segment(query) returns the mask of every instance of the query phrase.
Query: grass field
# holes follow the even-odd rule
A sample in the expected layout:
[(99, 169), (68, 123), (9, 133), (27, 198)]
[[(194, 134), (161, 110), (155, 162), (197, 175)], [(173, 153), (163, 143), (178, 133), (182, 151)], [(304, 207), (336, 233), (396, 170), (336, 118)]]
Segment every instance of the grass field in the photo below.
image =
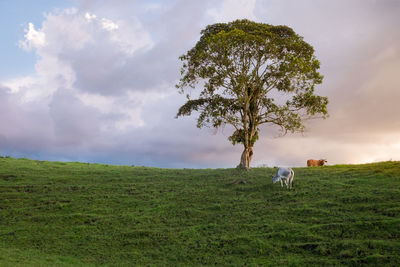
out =
[[(1, 157), (0, 162), (0, 266), (93, 266), (104, 265), (115, 266), (142, 265), (171, 266), (212, 265), (225, 266), (290, 265), (294, 266), (311, 265), (345, 265), (400, 266), (400, 162), (388, 162), (360, 165), (342, 165), (295, 169), (294, 189), (290, 191), (270, 182), (273, 168), (255, 168), (248, 172), (241, 172), (235, 169), (165, 169), (78, 163), (51, 162)], [(229, 184), (240, 177), (246, 180), (246, 184)]]

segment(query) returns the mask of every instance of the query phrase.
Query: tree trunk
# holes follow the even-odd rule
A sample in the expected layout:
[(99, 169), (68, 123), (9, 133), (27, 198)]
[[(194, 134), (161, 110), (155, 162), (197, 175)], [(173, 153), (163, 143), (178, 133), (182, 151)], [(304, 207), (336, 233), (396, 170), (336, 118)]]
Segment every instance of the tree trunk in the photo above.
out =
[(250, 163), (253, 156), (253, 147), (245, 147), (244, 151), (242, 152), (240, 164), (237, 166), (242, 169), (249, 170), (250, 168)]

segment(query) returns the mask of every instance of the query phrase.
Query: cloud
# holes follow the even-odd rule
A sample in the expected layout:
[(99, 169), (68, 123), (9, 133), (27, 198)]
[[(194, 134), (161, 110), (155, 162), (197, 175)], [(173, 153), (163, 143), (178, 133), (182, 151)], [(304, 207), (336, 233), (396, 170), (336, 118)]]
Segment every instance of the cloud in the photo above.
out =
[(97, 17), (95, 14), (91, 14), (88, 12), (85, 13), (85, 18), (90, 22), (94, 19), (98, 18)]
[(42, 101), (29, 102), (25, 102), (19, 92), (15, 93), (9, 88), (0, 85), (0, 145), (2, 153), (4, 150), (18, 154), (22, 151), (26, 153), (36, 153), (46, 146), (46, 142), (51, 142), (52, 137), (48, 140), (42, 137), (50, 137), (48, 133), (52, 131), (51, 122), (47, 116), (48, 112), (47, 108)]
[[(157, 43), (154, 42), (148, 29), (134, 16), (112, 19), (84, 9), (71, 8), (47, 14), (39, 30), (35, 30), (37, 36), (46, 36), (46, 45), (35, 45), (27, 34), (24, 41), (38, 56), (34, 74), (1, 82), (3, 95), (1, 106), (5, 109), (0, 120), (2, 124), (2, 148), (16, 155), (38, 155), (45, 158), (126, 163), (131, 162), (132, 158), (144, 165), (152, 165), (178, 166), (177, 162), (189, 162), (178, 158), (193, 151), (187, 146), (179, 144), (180, 140), (193, 141), (186, 131), (182, 130), (177, 134), (173, 124), (178, 121), (174, 117), (177, 109), (183, 101), (178, 95), (174, 85), (179, 73), (179, 63), (176, 58), (184, 52), (179, 45), (192, 42), (187, 39), (190, 34), (193, 40), (200, 30), (205, 7), (202, 3), (188, 4), (183, 2), (171, 5), (160, 16), (175, 16), (186, 10), (204, 10), (197, 15), (174, 20), (167, 26), (160, 20), (150, 26), (151, 30), (165, 34), (158, 37)], [(197, 30), (189, 30), (185, 25), (197, 25)], [(168, 113), (164, 108), (167, 103), (172, 104)], [(190, 127), (197, 135), (201, 133), (194, 127)], [(5, 125), (11, 119), (13, 123)], [(192, 160), (192, 164), (200, 165)]]
[(211, 16), (214, 21), (223, 22), (228, 22), (233, 21), (239, 19), (243, 19), (256, 20), (255, 12), (256, 0), (223, 0), (218, 8), (212, 8), (208, 11), (208, 15)]
[[(261, 155), (261, 161), (278, 162), (303, 166), (306, 158), (328, 158), (329, 163), (353, 163), (379, 160), (398, 159), (399, 151), (396, 138), (400, 130), (394, 114), (399, 112), (396, 102), (398, 94), (396, 71), (400, 66), (400, 35), (398, 31), (399, 21), (396, 16), (400, 10), (400, 4), (395, 1), (338, 1), (332, 2), (306, 1), (299, 2), (293, 1), (268, 1), (269, 5), (262, 5), (266, 2), (258, 1), (256, 16), (268, 23), (289, 25), (313, 45), (321, 62), (321, 71), (325, 76), (323, 84), (317, 88), (317, 93), (328, 96), (330, 101), (328, 108), (330, 116), (327, 120), (308, 121), (308, 130), (304, 136), (291, 136), (269, 142), (266, 138), (260, 142), (261, 146), (273, 147), (281, 152), (272, 160), (268, 154)], [(306, 14), (297, 10), (307, 10)]]
[(54, 133), (56, 137), (57, 146), (80, 146), (92, 141), (102, 133), (100, 127), (103, 120), (101, 112), (93, 107), (85, 105), (74, 95), (72, 91), (63, 88), (59, 88), (54, 94), (49, 104), (49, 114), (52, 120)]
[(304, 166), (307, 158), (328, 158), (328, 163), (353, 163), (396, 158), (400, 151), (398, 136), (400, 125), (397, 118), (399, 113), (397, 71), (400, 67), (400, 34), (398, 30), (400, 5), (398, 1), (287, 1), (269, 0), (239, 1), (227, 0), (219, 2), (175, 0), (162, 2), (124, 1), (76, 1), (76, 7), (47, 13), (41, 25), (28, 24), (23, 40), (19, 44), (22, 49), (36, 53), (38, 60), (32, 75), (0, 81), (0, 153), (46, 159), (83, 161), (170, 167), (233, 167), (238, 164), (242, 147), (232, 145), (226, 138), (232, 133), (229, 127), (218, 131), (196, 128), (195, 116), (175, 119), (176, 111), (185, 101), (185, 97), (178, 94), (174, 86), (179, 78), (180, 63), (178, 57), (194, 46), (200, 35), (200, 31), (208, 24), (246, 18), (260, 22), (289, 25), (307, 41), (312, 44), (321, 63), (321, 73), (325, 75), (324, 83), (316, 88), (316, 93), (329, 97), (330, 119), (307, 122), (308, 130), (304, 135), (289, 135), (277, 138), (277, 128), (265, 126), (255, 147), (254, 166), (261, 164), (295, 166)]
[(119, 25), (111, 20), (104, 18), (102, 18), (101, 21), (102, 27), (107, 30), (110, 31), (117, 30), (119, 27)]
[(46, 37), (43, 31), (37, 31), (32, 23), (28, 23), (28, 29), (25, 30), (26, 34), (24, 35), (25, 39), (24, 41), (19, 41), (19, 46), (25, 50), (29, 51), (33, 48), (37, 48), (45, 46), (46, 42)]

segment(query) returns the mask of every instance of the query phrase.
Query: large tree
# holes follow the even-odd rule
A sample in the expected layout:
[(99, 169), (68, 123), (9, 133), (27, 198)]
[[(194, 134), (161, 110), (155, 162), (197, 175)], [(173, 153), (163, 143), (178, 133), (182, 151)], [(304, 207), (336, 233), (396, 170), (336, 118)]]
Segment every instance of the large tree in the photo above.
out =
[[(260, 124), (270, 124), (279, 126), (283, 134), (304, 131), (304, 120), (317, 117), (326, 118), (328, 99), (314, 94), (315, 84), (321, 84), (323, 78), (318, 71), (320, 64), (314, 54), (314, 49), (289, 27), (285, 26), (276, 26), (244, 20), (237, 20), (229, 23), (219, 23), (207, 26), (201, 33), (200, 39), (192, 49), (180, 57), (183, 62), (181, 73), (181, 78), (177, 86), (181, 93), (187, 93), (187, 102), (179, 109), (177, 117), (190, 115), (194, 110), (200, 113), (196, 123), (199, 128), (206, 126), (218, 128), (227, 124), (232, 125), (235, 129), (229, 140), (234, 144), (241, 144), (245, 147), (238, 167), (248, 169), (253, 155), (253, 147), (259, 136)], [(201, 87), (201, 91), (196, 99), (190, 99), (190, 90)]]

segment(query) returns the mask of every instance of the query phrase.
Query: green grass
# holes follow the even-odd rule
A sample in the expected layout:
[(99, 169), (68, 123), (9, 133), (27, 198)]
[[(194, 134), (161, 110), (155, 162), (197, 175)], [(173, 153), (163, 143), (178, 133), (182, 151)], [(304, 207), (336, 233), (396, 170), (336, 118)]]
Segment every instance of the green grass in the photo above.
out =
[[(0, 158), (0, 266), (123, 266), (142, 265), (173, 266), (204, 265), (233, 266), (259, 266), (345, 265), (400, 266), (400, 162), (388, 162), (360, 165), (343, 165), (309, 168), (295, 168), (294, 190), (282, 189), (279, 184), (272, 185), (271, 178), (274, 170), (267, 168), (255, 168), (248, 172), (241, 172), (235, 169), (200, 170), (184, 169), (164, 169), (93, 164), (38, 161), (24, 159)], [(247, 183), (235, 185), (229, 183), (243, 177)]]

